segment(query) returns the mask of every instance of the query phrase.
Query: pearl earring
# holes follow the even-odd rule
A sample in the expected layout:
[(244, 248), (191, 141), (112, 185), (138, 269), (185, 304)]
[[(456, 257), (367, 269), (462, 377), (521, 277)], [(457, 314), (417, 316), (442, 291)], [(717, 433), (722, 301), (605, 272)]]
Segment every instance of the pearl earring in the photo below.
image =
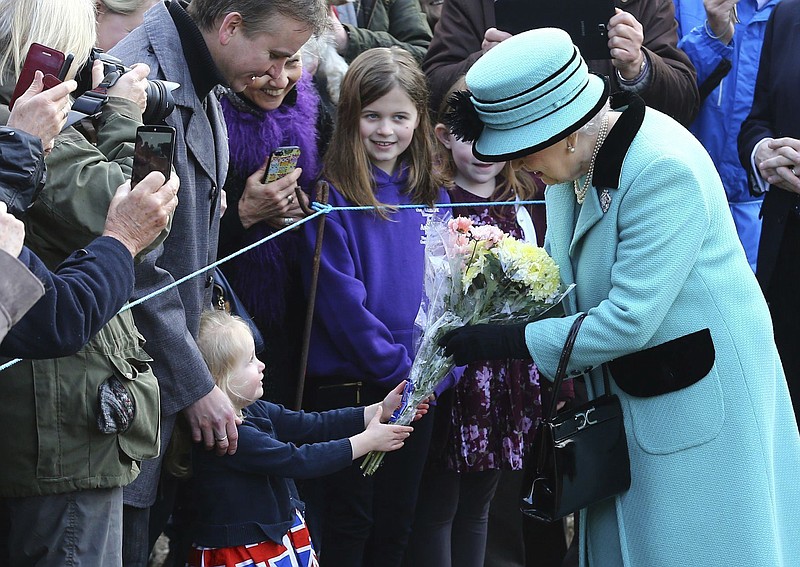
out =
[(570, 153), (574, 153), (575, 151), (575, 147), (571, 145), (567, 144), (567, 148)]

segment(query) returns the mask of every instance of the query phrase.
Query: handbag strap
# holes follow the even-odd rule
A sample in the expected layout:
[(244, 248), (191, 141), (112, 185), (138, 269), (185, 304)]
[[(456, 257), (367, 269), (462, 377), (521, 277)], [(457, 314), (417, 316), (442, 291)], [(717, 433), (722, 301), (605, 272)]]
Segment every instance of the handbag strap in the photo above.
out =
[(567, 335), (564, 346), (562, 350), (553, 384), (553, 393), (550, 405), (547, 412), (543, 418), (545, 421), (549, 421), (555, 414), (558, 401), (558, 393), (567, 372), (567, 368), (578, 332), (587, 314), (582, 312), (574, 321)]
[[(553, 393), (550, 405), (547, 412), (543, 417), (543, 421), (549, 421), (556, 415), (556, 411), (558, 400), (557, 394), (560, 390), (561, 385), (567, 374), (567, 368), (579, 330), (587, 314), (582, 312), (574, 321), (569, 331), (562, 350), (553, 385)], [(605, 393), (610, 392), (610, 383), (609, 372), (606, 363), (602, 365), (604, 388)]]

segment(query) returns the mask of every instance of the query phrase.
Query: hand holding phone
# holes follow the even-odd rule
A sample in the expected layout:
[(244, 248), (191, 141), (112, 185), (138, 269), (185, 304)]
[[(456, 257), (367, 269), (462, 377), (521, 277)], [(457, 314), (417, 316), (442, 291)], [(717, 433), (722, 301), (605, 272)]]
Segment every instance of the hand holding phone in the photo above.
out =
[(614, 0), (543, 0), (535, 2), (528, 0), (496, 0), (494, 6), (496, 21), (496, 28), (514, 35), (528, 30), (548, 27), (559, 28), (567, 32), (585, 60), (611, 59), (608, 30), (609, 22), (615, 14)]
[(292, 172), (297, 166), (300, 154), (300, 148), (296, 146), (282, 146), (277, 148), (271, 153), (269, 163), (262, 181), (264, 184), (272, 182)]
[(176, 131), (173, 127), (158, 125), (145, 125), (137, 128), (131, 184), (132, 188), (152, 171), (160, 171), (166, 180), (170, 179), (175, 142)]
[(41, 139), (43, 148), (47, 150), (51, 147), (54, 139), (66, 123), (70, 107), (69, 95), (77, 86), (76, 82), (72, 80), (57, 84), (51, 89), (45, 91), (44, 78), (39, 71), (29, 88), (17, 99), (17, 103), (9, 115), (7, 125), (12, 128), (18, 129)]
[(103, 234), (117, 239), (129, 250), (132, 256), (136, 256), (150, 245), (162, 232), (167, 225), (178, 203), (177, 194), (180, 182), (176, 174), (163, 182), (154, 176), (143, 179), (136, 189), (130, 189), (127, 182), (122, 184), (117, 190), (109, 206)]
[(64, 79), (73, 59), (71, 54), (67, 57), (62, 52), (37, 43), (31, 43), (24, 64), (9, 103), (9, 109), (13, 109), (13, 106), (19, 97), (28, 90), (34, 79), (35, 71), (41, 71), (45, 77), (45, 89), (60, 83)]

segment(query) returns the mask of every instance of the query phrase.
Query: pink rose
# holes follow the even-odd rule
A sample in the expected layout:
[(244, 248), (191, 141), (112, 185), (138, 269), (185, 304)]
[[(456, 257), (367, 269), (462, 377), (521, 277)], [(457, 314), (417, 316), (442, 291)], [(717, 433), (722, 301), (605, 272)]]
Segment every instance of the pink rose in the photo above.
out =
[(472, 225), (471, 219), (464, 217), (459, 216), (451, 219), (448, 222), (448, 228), (451, 233), (460, 233), (464, 234), (468, 233)]
[(496, 226), (487, 225), (472, 227), (470, 233), (475, 240), (486, 241), (492, 246), (496, 244), (505, 238), (505, 233)]

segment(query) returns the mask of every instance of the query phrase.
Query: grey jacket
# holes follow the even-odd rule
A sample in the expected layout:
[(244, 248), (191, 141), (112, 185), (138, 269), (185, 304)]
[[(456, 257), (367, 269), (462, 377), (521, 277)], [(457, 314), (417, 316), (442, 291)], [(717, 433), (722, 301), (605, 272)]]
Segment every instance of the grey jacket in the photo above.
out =
[(0, 342), (4, 338), (11, 327), (41, 298), (45, 291), (42, 284), (31, 271), (18, 260), (4, 251), (0, 251), (0, 272), (3, 276), (0, 280)]
[[(194, 90), (177, 29), (164, 3), (159, 2), (145, 14), (144, 22), (110, 52), (128, 64), (143, 62), (150, 66), (150, 78), (167, 79), (181, 84), (173, 93), (176, 103), (175, 110), (165, 121), (177, 131), (174, 165), (181, 182), (171, 233), (161, 246), (146, 257), (136, 268), (135, 298), (141, 297), (211, 263), (216, 259), (220, 212), (219, 193), (227, 175), (228, 161), (227, 134), (219, 103), (212, 94), (201, 101)], [(210, 392), (214, 383), (195, 342), (201, 311), (211, 306), (211, 270), (207, 275), (194, 278), (133, 308), (136, 322), (147, 341), (147, 350), (154, 360), (153, 366), (161, 388), (161, 409), (164, 416), (174, 415)], [(161, 462), (145, 462), (138, 481), (126, 488), (125, 503), (139, 507), (148, 506), (154, 501)], [(162, 439), (166, 441), (171, 433), (171, 419), (162, 422)]]

